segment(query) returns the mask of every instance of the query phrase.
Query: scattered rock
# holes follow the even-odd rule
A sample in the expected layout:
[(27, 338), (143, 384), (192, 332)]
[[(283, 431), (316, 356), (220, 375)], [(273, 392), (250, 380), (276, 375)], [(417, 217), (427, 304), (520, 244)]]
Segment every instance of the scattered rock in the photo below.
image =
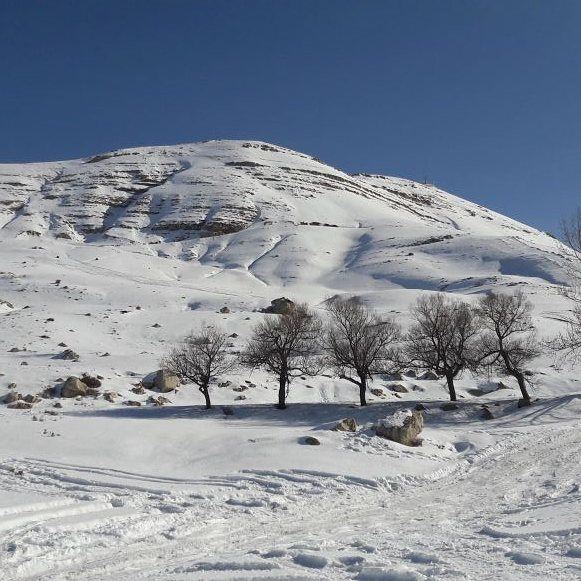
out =
[(488, 407), (484, 406), (483, 405), (482, 412), (482, 418), (485, 420), (490, 420), (494, 419), (494, 416)]
[(37, 403), (41, 401), (41, 398), (36, 395), (30, 394), (26, 394), (28, 395), (24, 396), (23, 400), (28, 403), (33, 404)]
[(115, 392), (110, 391), (106, 391), (108, 392), (103, 393), (103, 399), (111, 403), (115, 403), (115, 398), (119, 396), (119, 394)]
[(154, 396), (150, 396), (147, 401), (147, 403), (152, 404), (155, 406), (159, 407), (172, 402), (167, 398), (161, 395), (156, 397)]
[(303, 443), (307, 445), (320, 445), (320, 441), (316, 438), (311, 436), (306, 436), (308, 437), (303, 438)]
[(19, 352), (24, 351), (24, 349), (20, 349), (16, 347), (13, 347), (7, 352), (11, 353), (15, 353)]
[(28, 362), (24, 361), (23, 361), (19, 364), (22, 366), (28, 366)]
[(54, 402), (56, 403), (52, 406), (55, 408), (61, 408), (63, 407), (61, 402)]
[(237, 401), (245, 400), (247, 399), (245, 395), (239, 395), (234, 399)]
[(410, 370), (406, 370), (403, 375), (407, 377), (414, 378), (416, 378), (417, 375), (415, 370), (413, 369), (408, 369)]
[(458, 405), (456, 403), (452, 402), (448, 402), (439, 407), (444, 411), (451, 411), (456, 410), (458, 409)]
[(228, 314), (230, 313), (230, 309), (226, 306), (225, 306), (221, 308), (219, 312), (223, 314)]
[(231, 381), (225, 381), (218, 384), (218, 387), (225, 388), (225, 387), (229, 387), (232, 383)]
[(371, 388), (370, 391), (370, 393), (374, 395), (374, 396), (381, 397), (385, 395), (382, 389), (378, 388)]
[(57, 345), (60, 347), (67, 347), (67, 344), (63, 342), (62, 342)]
[(399, 383), (391, 383), (386, 386), (390, 391), (398, 393), (407, 393), (410, 391), (403, 384)]
[(233, 390), (235, 392), (242, 392), (247, 390), (250, 388), (246, 385), (241, 385), (238, 387), (234, 387)]
[(17, 385), (17, 384), (13, 382), (9, 384), (8, 387), (9, 390), (13, 390), (16, 389)]
[(96, 388), (89, 388), (91, 387), (87, 388), (86, 393), (87, 396), (97, 397), (100, 393), (98, 389)]
[(158, 323), (156, 323), (151, 326), (154, 328), (161, 328), (161, 325)]
[(418, 377), (417, 379), (422, 380), (437, 380), (440, 378), (439, 377), (435, 372), (431, 370), (427, 370)]
[(69, 398), (73, 398), (79, 396), (85, 396), (87, 393), (87, 387), (78, 377), (70, 376), (65, 382), (61, 390), (61, 397)]
[(125, 405), (133, 407), (141, 407), (141, 402), (132, 400), (128, 400), (122, 403)]
[(424, 422), (423, 415), (421, 411), (404, 410), (396, 413), (391, 417), (377, 423), (374, 427), (375, 433), (380, 436), (407, 446), (415, 446), (420, 445), (421, 441), (418, 437), (423, 428)]
[(136, 386), (131, 389), (132, 392), (139, 395), (143, 395), (145, 392), (145, 390), (143, 386)]
[(349, 417), (341, 420), (336, 424), (333, 430), (337, 431), (350, 432), (355, 432), (357, 429), (357, 423), (354, 417)]
[(95, 389), (100, 388), (102, 385), (101, 381), (96, 377), (93, 377), (87, 374), (83, 374), (81, 378), (81, 380), (87, 387)]
[(6, 404), (10, 404), (22, 399), (22, 395), (16, 392), (12, 391), (10, 392), (4, 396), (3, 402)]
[(11, 409), (31, 409), (33, 404), (22, 400), (18, 400), (8, 404), (8, 406), (7, 407)]
[(81, 357), (75, 352), (71, 349), (67, 349), (53, 358), (58, 359), (74, 361), (78, 361)]
[(228, 336), (231, 338), (238, 338), (239, 335), (237, 333), (233, 333)]

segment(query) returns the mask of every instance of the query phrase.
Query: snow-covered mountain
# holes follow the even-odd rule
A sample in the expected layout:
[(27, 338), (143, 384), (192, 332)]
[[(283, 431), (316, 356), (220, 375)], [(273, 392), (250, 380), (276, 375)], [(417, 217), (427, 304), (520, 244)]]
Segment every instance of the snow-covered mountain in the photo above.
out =
[(355, 291), (364, 289), (407, 288), (467, 290), (482, 286), (528, 282), (552, 283), (563, 282), (562, 246), (548, 235), (434, 187), (404, 179), (372, 175), (349, 175), (312, 157), (274, 145), (248, 141), (213, 141), (179, 146), (125, 149), (85, 159), (62, 162), (0, 165), (0, 234), (3, 239), (51, 238), (96, 244), (129, 245), (152, 255), (177, 258), (222, 270), (235, 270), (269, 285), (286, 286), (316, 284), (332, 289)]
[[(439, 290), (458, 293), (470, 302), (483, 290), (524, 288), (535, 305), (535, 322), (543, 335), (559, 329), (558, 313), (568, 307), (557, 283), (566, 280), (567, 250), (552, 237), (432, 186), (397, 178), (346, 174), (306, 155), (260, 142), (219, 141), (188, 145), (131, 149), (68, 162), (0, 165), (0, 567), (2, 579), (208, 581), (276, 580), (579, 579), (581, 500), (579, 481), (581, 394), (578, 369), (555, 370), (551, 355), (544, 354), (532, 365), (532, 407), (518, 408), (516, 384), (507, 378), (463, 375), (457, 382), (458, 406), (450, 410), (444, 380), (405, 375), (396, 383), (380, 375), (370, 382), (369, 407), (358, 409), (353, 385), (328, 373), (296, 379), (290, 387), (287, 411), (273, 409), (279, 384), (271, 374), (235, 367), (210, 387), (214, 409), (204, 410), (198, 389), (186, 383), (160, 397), (140, 384), (178, 339), (207, 323), (218, 323), (227, 331), (230, 355), (238, 353), (270, 300), (282, 296), (305, 301), (324, 315), (324, 300), (337, 293), (361, 294), (367, 304), (407, 325), (410, 304), (417, 296)], [(413, 409), (424, 409), (423, 445), (412, 448), (374, 435), (372, 424)], [(103, 384), (77, 397), (58, 397), (64, 379), (88, 374)], [(348, 416), (357, 422), (356, 432), (335, 431), (336, 422)], [(305, 445), (305, 436), (315, 437), (320, 445)]]

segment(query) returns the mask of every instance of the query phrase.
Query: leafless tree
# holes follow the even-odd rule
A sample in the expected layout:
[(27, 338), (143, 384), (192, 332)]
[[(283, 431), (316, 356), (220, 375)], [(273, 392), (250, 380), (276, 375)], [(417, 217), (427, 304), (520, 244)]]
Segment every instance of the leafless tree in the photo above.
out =
[(228, 356), (226, 349), (227, 335), (220, 327), (202, 325), (202, 330), (197, 333), (192, 332), (177, 346), (172, 349), (168, 355), (162, 362), (163, 367), (181, 377), (189, 380), (196, 385), (204, 397), (207, 410), (212, 407), (209, 391), (210, 383), (233, 367), (233, 359)]
[(288, 313), (280, 315), (266, 315), (262, 322), (257, 324), (240, 358), (242, 364), (251, 368), (263, 368), (277, 376), (279, 381), (278, 404), (279, 409), (285, 409), (289, 386), (293, 378), (300, 375), (315, 375), (321, 370), (320, 360), (317, 356), (322, 324), (320, 318), (304, 304), (297, 304)]
[(526, 403), (530, 403), (530, 396), (526, 386), (525, 365), (540, 354), (540, 349), (531, 315), (532, 311), (532, 305), (521, 291), (511, 295), (491, 293), (482, 297), (479, 302), (477, 309), (478, 321), (482, 331), (473, 363), (477, 367), (483, 366), (491, 370), (497, 370), (512, 376), (517, 380), (523, 399)]
[(358, 386), (361, 407), (367, 405), (366, 397), (367, 383), (375, 374), (392, 372), (396, 370), (399, 357), (398, 344), (401, 335), (398, 325), (390, 319), (382, 319), (372, 310), (356, 299), (346, 299), (336, 298), (327, 302), (330, 319), (325, 335), (325, 349), (328, 361), (339, 377), (353, 383)]
[(562, 294), (573, 302), (573, 307), (569, 314), (565, 316), (566, 329), (555, 338), (547, 341), (547, 346), (565, 359), (579, 360), (581, 356), (581, 208), (569, 219), (562, 222), (563, 240), (572, 251), (571, 256), (567, 256), (569, 266), (568, 271), (570, 284), (562, 286)]
[(415, 321), (407, 333), (404, 348), (406, 358), (410, 365), (422, 369), (429, 369), (440, 375), (444, 375), (446, 379), (451, 401), (457, 401), (454, 380), (472, 361), (478, 332), (474, 310), (465, 302), (448, 298), (442, 294), (419, 297), (412, 309), (412, 315)]

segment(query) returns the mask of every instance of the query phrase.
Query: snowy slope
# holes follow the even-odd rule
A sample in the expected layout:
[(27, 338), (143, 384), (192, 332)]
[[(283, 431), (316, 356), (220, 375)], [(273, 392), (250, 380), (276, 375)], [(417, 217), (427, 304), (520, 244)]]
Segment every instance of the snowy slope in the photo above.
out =
[[(215, 410), (204, 412), (198, 392), (187, 385), (168, 396), (172, 403), (156, 408), (132, 388), (158, 364), (171, 343), (204, 322), (220, 322), (231, 335), (231, 352), (239, 351), (264, 306), (279, 295), (306, 301), (322, 312), (324, 299), (339, 292), (362, 295), (369, 304), (407, 324), (408, 305), (420, 294), (442, 289), (473, 301), (482, 290), (524, 288), (535, 305), (535, 319), (542, 334), (555, 333), (567, 304), (558, 291), (568, 260), (562, 246), (550, 236), (430, 186), (398, 178), (346, 174), (303, 154), (259, 142), (218, 141), (198, 144), (125, 150), (75, 161), (0, 166), (0, 398), (14, 382), (21, 394), (36, 394), (71, 375), (102, 375), (104, 391), (118, 392), (113, 404), (99, 396), (68, 400), (44, 399), (26, 411), (0, 406), (0, 568), (7, 579), (537, 579), (577, 579), (581, 573), (580, 442), (581, 389), (577, 369), (555, 370), (548, 355), (535, 362), (532, 393), (541, 400), (527, 410), (516, 409), (516, 386), (487, 393), (499, 378), (463, 378), (459, 383), (460, 409), (449, 413), (439, 409), (447, 394), (442, 381), (403, 380), (409, 393), (391, 393), (384, 377), (373, 382), (383, 395), (371, 395), (368, 409), (353, 407), (357, 397), (351, 384), (328, 376), (299, 379), (291, 386), (287, 411), (274, 410), (277, 383), (265, 374), (233, 369), (230, 386), (212, 388)], [(421, 403), (427, 407), (423, 447), (409, 448), (373, 437), (368, 425), (396, 411)], [(353, 415), (361, 427), (355, 435), (331, 431), (336, 420)], [(68, 346), (81, 356), (78, 362), (58, 358)], [(302, 445), (307, 434), (320, 438), (321, 446)], [(487, 403), (495, 418), (483, 420), (482, 405)], [(224, 416), (223, 405), (231, 406), (234, 416)]]

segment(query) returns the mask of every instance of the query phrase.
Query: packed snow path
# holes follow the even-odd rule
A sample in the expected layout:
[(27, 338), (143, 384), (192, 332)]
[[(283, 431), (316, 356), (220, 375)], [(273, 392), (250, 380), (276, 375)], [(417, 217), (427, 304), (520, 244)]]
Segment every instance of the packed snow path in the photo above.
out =
[(184, 481), (110, 470), (32, 460), (5, 462), (0, 468), (0, 483), (4, 489), (31, 496), (30, 504), (14, 509), (0, 507), (2, 552), (1, 565), (8, 578), (82, 579), (445, 579), (578, 579), (581, 574), (581, 497), (580, 482), (581, 432), (578, 425), (545, 424), (531, 429), (537, 409), (523, 416), (521, 425), (494, 420), (497, 443), (448, 464), (438, 472), (423, 477), (364, 480), (308, 471), (250, 471), (216, 479)]

